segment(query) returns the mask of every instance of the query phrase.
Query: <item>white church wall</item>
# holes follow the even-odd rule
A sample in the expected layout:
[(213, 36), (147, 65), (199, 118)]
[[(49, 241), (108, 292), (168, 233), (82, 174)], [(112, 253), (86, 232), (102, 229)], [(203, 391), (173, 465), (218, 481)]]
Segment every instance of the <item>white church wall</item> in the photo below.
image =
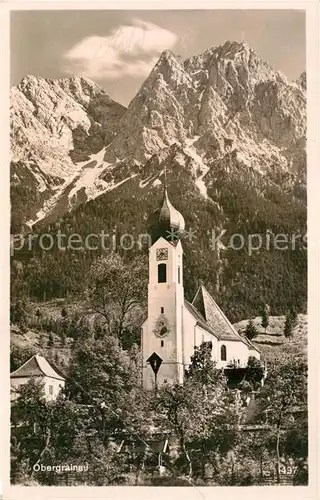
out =
[(198, 344), (196, 344), (196, 321), (186, 308), (184, 306), (183, 311), (183, 362), (186, 367), (190, 364), (190, 359), (194, 352), (194, 346)]
[(196, 320), (188, 310), (184, 306), (183, 327), (184, 334), (183, 338), (184, 342), (183, 346), (184, 352), (184, 364), (187, 368), (191, 361), (191, 357), (194, 353), (194, 348), (195, 346), (199, 347), (203, 342), (212, 342), (212, 352), (214, 357), (217, 350), (217, 339), (212, 335), (198, 325)]
[[(172, 363), (163, 362), (161, 365), (157, 374), (157, 386), (159, 387), (165, 384), (169, 384), (182, 383), (183, 379), (184, 369), (183, 365), (177, 363), (173, 370)], [(155, 390), (155, 375), (149, 363), (145, 363), (143, 367), (143, 388), (148, 391)]]
[(261, 354), (257, 350), (250, 348), (249, 351), (249, 357), (254, 357), (259, 360), (261, 359)]
[[(246, 367), (249, 356), (249, 350), (248, 346), (244, 343), (240, 341), (236, 341), (220, 340), (218, 344), (218, 348), (219, 354), (217, 366), (219, 368), (225, 367), (229, 363), (235, 361), (238, 367)], [(221, 360), (221, 348), (222, 344), (226, 346), (226, 361)]]

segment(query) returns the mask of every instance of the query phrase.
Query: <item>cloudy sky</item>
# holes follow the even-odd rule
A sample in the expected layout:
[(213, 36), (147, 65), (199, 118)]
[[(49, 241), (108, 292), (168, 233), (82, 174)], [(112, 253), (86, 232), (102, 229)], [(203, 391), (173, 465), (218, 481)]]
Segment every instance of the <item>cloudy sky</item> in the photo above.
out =
[(254, 48), (258, 55), (276, 69), (282, 71), (289, 79), (296, 79), (305, 69), (305, 17), (303, 11), (285, 10), (201, 10), (185, 11), (181, 10), (169, 11), (80, 11), (45, 11), (11, 11), (11, 84), (16, 85), (26, 73), (44, 77), (56, 78), (74, 75), (85, 76), (100, 84), (112, 97), (123, 104), (127, 105), (151, 70), (163, 49), (169, 49), (185, 58), (199, 53), (208, 48), (223, 44), (226, 40), (246, 41)]

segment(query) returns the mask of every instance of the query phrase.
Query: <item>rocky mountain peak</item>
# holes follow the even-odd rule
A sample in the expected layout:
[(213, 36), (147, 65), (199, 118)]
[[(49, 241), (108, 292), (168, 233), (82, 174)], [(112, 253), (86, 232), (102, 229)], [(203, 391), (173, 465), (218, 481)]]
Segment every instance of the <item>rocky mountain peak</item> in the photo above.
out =
[(13, 185), (18, 187), (28, 182), (35, 194), (36, 205), (52, 195), (55, 190), (74, 176), (78, 170), (77, 162), (88, 160), (90, 155), (96, 153), (113, 139), (117, 133), (120, 119), (126, 109), (111, 99), (99, 86), (87, 78), (79, 77), (66, 78), (57, 80), (26, 75), (17, 86), (12, 88), (10, 94), (11, 108), (11, 171), (13, 178)]
[(184, 61), (169, 50), (163, 52), (127, 109), (114, 101), (95, 83), (83, 76), (53, 80), (28, 75), (11, 91), (12, 159), (18, 180), (22, 164), (37, 180), (41, 192), (63, 183), (65, 198), (69, 199), (68, 186), (72, 195), (79, 189), (98, 195), (104, 190), (137, 174), (152, 156), (151, 166), (158, 165), (155, 155), (160, 158), (163, 152), (170, 152), (167, 162), (187, 169), (202, 193), (206, 197), (205, 180), (211, 165), (228, 164), (231, 156), (238, 168), (251, 169), (261, 175), (274, 175), (274, 169), (297, 173), (303, 178), (305, 174), (306, 93), (305, 88), (305, 73), (293, 84), (261, 59), (246, 42), (228, 41), (222, 45), (209, 49)]
[(307, 80), (306, 76), (306, 72), (304, 70), (304, 73), (303, 71), (297, 80), (296, 83), (301, 86), (304, 90), (306, 90), (306, 86), (307, 84), (306, 80)]
[(196, 106), (197, 99), (191, 76), (185, 71), (183, 61), (180, 57), (176, 56), (170, 51), (166, 50), (160, 56), (158, 61), (130, 104), (122, 120), (121, 131), (111, 146), (118, 158), (123, 158), (131, 154), (139, 161), (145, 160), (152, 154), (176, 141), (182, 141), (187, 137), (189, 128), (195, 120), (196, 108), (192, 109), (193, 118), (189, 116), (189, 112), (185, 113), (185, 107)]
[(248, 43), (244, 41), (241, 42), (237, 41), (231, 41), (229, 40), (219, 47), (221, 54), (222, 57), (225, 57), (226, 55), (234, 57), (238, 54), (242, 52), (248, 53), (250, 52), (254, 53), (254, 50), (250, 47)]
[(157, 63), (156, 64), (155, 68), (163, 63), (171, 64), (175, 64), (179, 63), (183, 65), (183, 61), (180, 57), (180, 56), (175, 55), (171, 50), (167, 49), (161, 53)]

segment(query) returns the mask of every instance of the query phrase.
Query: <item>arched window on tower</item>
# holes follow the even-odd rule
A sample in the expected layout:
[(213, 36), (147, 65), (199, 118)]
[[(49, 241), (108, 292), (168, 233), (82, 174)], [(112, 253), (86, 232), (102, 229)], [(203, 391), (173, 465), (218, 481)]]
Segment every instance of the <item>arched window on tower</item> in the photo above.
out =
[(158, 265), (158, 283), (165, 283), (167, 280), (167, 273), (166, 264), (162, 263)]
[(180, 284), (181, 279), (180, 270), (180, 266), (178, 266), (178, 284)]
[(221, 347), (221, 361), (226, 361), (227, 359), (227, 352), (226, 347), (227, 346), (223, 345)]

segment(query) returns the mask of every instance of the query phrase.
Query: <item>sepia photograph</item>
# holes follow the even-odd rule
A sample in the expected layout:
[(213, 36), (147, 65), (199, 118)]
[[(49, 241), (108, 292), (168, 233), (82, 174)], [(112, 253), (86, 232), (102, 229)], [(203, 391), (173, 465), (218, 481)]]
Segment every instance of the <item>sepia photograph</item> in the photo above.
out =
[(306, 11), (297, 9), (58, 10), (39, 9), (10, 11), (10, 200), (11, 204), (10, 275), (10, 483), (16, 486), (175, 486), (192, 487), (305, 486), (309, 485), (308, 396), (307, 102), (306, 41)]

